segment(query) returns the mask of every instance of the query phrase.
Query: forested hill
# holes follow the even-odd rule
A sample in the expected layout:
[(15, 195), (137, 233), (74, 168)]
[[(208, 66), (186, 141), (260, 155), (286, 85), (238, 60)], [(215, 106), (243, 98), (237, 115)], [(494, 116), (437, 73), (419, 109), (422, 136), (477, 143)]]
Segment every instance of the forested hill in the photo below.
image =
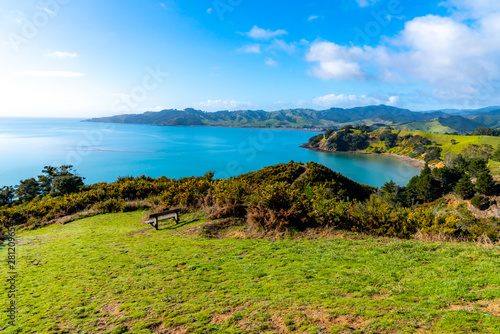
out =
[(324, 110), (302, 109), (292, 109), (276, 111), (250, 110), (209, 112), (192, 109), (179, 110), (173, 109), (164, 110), (159, 112), (146, 112), (142, 114), (129, 114), (85, 120), (89, 122), (99, 122), (145, 124), (169, 126), (221, 126), (232, 127), (301, 128), (331, 126), (353, 122), (357, 122), (361, 124), (378, 122), (387, 124), (430, 120), (447, 115), (443, 112), (437, 111), (428, 113), (412, 111), (384, 105), (353, 108), (349, 109), (335, 108)]

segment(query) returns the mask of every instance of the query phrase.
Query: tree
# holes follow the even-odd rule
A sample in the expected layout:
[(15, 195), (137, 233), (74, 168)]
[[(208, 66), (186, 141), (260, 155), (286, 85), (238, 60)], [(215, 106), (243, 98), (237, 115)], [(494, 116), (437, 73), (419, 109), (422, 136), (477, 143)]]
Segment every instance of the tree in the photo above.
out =
[(24, 180), (20, 181), (20, 186), (19, 184), (16, 188), (16, 195), (20, 201), (24, 202), (28, 202), (34, 199), (36, 196), (40, 195), (40, 187), (38, 183), (34, 178)]
[(401, 189), (392, 179), (391, 181), (386, 183), (381, 187), (382, 197), (388, 202), (393, 205), (395, 205), (401, 202)]
[(430, 168), (427, 165), (422, 172), (420, 176), (416, 176), (411, 179), (406, 188), (407, 198), (408, 202), (415, 200), (415, 199), (422, 202), (428, 202), (432, 201), (436, 199), (441, 195), (440, 190), (440, 186), (438, 182), (432, 176)]
[(379, 138), (380, 141), (384, 141), (387, 148), (388, 149), (395, 147), (397, 143), (398, 135), (393, 133), (392, 132), (389, 128), (388, 129), (383, 131)]
[(436, 168), (432, 171), (432, 175), (440, 185), (441, 191), (444, 195), (450, 193), (463, 176), (464, 174), (463, 172), (456, 168), (442, 167), (444, 168)]
[(38, 176), (38, 181), (40, 188), (42, 194), (50, 194), (55, 196), (72, 193), (78, 191), (81, 186), (82, 188), (84, 178), (77, 176), (73, 170), (73, 165), (64, 165), (59, 167), (45, 166), (42, 172), (43, 174)]
[(0, 206), (8, 205), (11, 204), (14, 197), (15, 192), (14, 188), (9, 186), (5, 186), (5, 187), (0, 188)]
[(450, 167), (455, 167), (459, 169), (460, 170), (466, 171), (469, 165), (469, 162), (460, 154), (452, 158), (452, 160), (450, 164)]
[(479, 176), (483, 172), (488, 170), (486, 161), (482, 159), (475, 159), (470, 162), (468, 169), (469, 175), (470, 175), (475, 178)]
[(426, 156), (425, 154), (424, 159), (427, 163), (428, 162), (435, 160), (439, 160), (440, 158), (442, 149), (438, 147), (431, 147), (426, 150)]
[(64, 175), (62, 176), (58, 176), (54, 178), (51, 189), (51, 195), (56, 196), (73, 193), (78, 191), (81, 186), (82, 188), (83, 184), (82, 178), (69, 175)]
[(481, 173), (478, 177), (475, 186), (476, 191), (480, 194), (490, 196), (494, 195), (495, 191), (495, 183), (490, 171), (486, 170)]
[(469, 177), (470, 176), (464, 175), (456, 185), (453, 191), (459, 196), (463, 199), (468, 199), (472, 198), (475, 194), (475, 191), (474, 186), (471, 181)]

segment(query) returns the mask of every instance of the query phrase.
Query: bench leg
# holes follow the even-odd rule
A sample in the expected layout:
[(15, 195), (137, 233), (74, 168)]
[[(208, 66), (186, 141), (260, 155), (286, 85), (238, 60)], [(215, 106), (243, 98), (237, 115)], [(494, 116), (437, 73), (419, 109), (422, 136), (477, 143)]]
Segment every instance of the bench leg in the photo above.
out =
[(155, 221), (154, 226), (157, 231), (159, 228), (159, 222), (158, 218), (155, 218)]
[(179, 224), (179, 214), (177, 213), (176, 212), (175, 217), (176, 224)]

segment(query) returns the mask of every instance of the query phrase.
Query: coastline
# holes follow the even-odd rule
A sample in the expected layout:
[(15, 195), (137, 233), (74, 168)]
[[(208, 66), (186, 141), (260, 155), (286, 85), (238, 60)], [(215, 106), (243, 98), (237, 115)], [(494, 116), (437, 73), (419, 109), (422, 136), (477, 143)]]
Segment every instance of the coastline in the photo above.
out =
[[(425, 162), (412, 158), (405, 156), (387, 153), (379, 153), (359, 151), (349, 151), (341, 152), (326, 150), (319, 148), (313, 148), (310, 144), (306, 143), (299, 146), (302, 148), (308, 149), (313, 151), (325, 153), (344, 154), (348, 154), (371, 155), (377, 155), (391, 157), (395, 158), (421, 170), (425, 169)], [(433, 166), (428, 166), (431, 167)]]
[(280, 130), (295, 131), (308, 132), (321, 133), (325, 130), (318, 128), (305, 128), (283, 127), (268, 127), (246, 126), (212, 125), (169, 125), (146, 123), (139, 123), (117, 122), (93, 121), (90, 119), (84, 119), (79, 122), (86, 123), (96, 123), (115, 124), (146, 125), (150, 126), (167, 127), (184, 127), (201, 128), (199, 127), (206, 128), (216, 128), (239, 129), (246, 129), (269, 130)]

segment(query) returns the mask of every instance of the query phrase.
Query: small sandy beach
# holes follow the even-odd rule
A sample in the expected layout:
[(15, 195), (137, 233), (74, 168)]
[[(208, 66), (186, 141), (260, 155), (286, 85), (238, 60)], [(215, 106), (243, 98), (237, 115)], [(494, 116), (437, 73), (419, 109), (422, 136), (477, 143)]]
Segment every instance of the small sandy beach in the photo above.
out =
[(396, 158), (416, 168), (423, 170), (425, 167), (425, 162), (405, 156), (395, 155), (396, 154), (382, 153), (365, 152), (359, 151), (351, 151), (339, 152), (321, 149), (319, 148), (315, 148), (311, 146), (307, 142), (299, 147), (308, 149), (314, 151), (326, 153), (351, 154), (359, 154), (378, 155), (391, 157)]

